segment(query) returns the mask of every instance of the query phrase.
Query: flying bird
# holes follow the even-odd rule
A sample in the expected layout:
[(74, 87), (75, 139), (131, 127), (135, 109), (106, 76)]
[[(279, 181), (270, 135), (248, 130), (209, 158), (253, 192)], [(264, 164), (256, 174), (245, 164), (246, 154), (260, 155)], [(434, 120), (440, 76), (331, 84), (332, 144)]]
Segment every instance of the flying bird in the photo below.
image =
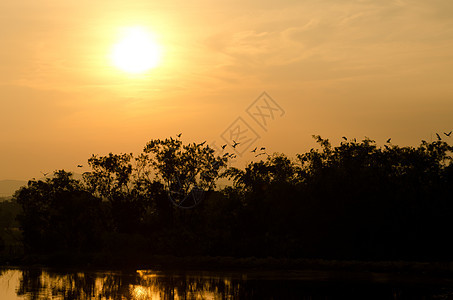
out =
[(234, 149), (237, 145), (241, 144), (233, 140), (234, 144), (232, 146)]
[(225, 145), (222, 145), (221, 147), (223, 151), (227, 145), (226, 143)]
[(391, 142), (391, 138), (389, 138), (386, 142), (386, 143), (390, 143)]
[(450, 136), (452, 133), (452, 131), (448, 132), (450, 133), (445, 133), (444, 131), (444, 134), (449, 137), (450, 137)]
[(84, 166), (82, 165), (77, 165), (78, 168), (82, 168)]
[(256, 146), (251, 152), (254, 153), (256, 152), (257, 148)]
[(344, 135), (342, 138), (346, 141), (347, 141), (347, 139)]
[(50, 173), (47, 173), (49, 172), (45, 173), (41, 171), (41, 172), (45, 177)]
[(436, 135), (439, 141), (442, 140), (442, 139), (438, 133), (436, 133)]

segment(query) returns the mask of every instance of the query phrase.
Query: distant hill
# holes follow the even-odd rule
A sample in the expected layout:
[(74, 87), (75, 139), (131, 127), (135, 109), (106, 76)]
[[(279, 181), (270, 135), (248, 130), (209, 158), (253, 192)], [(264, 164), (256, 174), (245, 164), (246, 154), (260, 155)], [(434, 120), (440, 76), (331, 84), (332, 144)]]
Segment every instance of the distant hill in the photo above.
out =
[(21, 187), (27, 184), (27, 181), (13, 180), (0, 180), (0, 197), (9, 197), (13, 195), (15, 191), (19, 189)]
[[(23, 186), (26, 186), (28, 181), (14, 180), (0, 180), (0, 200), (0, 201), (4, 200), (2, 198), (8, 198), (12, 196), (16, 190)], [(82, 180), (82, 174), (77, 173), (73, 173), (73, 178), (77, 180)], [(46, 177), (41, 177), (36, 179), (45, 181)]]

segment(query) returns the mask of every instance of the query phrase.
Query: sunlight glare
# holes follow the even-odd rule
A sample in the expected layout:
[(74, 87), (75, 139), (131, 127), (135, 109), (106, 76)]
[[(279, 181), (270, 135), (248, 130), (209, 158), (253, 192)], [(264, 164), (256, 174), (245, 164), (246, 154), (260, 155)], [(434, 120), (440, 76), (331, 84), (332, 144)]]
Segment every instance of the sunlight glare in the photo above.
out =
[(160, 63), (161, 57), (161, 50), (159, 45), (155, 41), (150, 33), (142, 27), (131, 27), (124, 29), (121, 40), (113, 46), (111, 57), (113, 64), (119, 69), (129, 73), (138, 74), (143, 73), (155, 67)]

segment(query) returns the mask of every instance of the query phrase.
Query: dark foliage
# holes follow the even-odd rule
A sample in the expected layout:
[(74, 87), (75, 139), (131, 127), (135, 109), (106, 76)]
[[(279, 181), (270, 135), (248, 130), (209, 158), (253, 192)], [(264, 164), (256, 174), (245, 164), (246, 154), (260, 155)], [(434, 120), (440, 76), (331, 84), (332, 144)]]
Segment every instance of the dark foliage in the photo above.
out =
[(22, 188), (15, 193), (15, 199), (22, 207), (22, 212), (18, 217), (23, 234), (24, 245), (27, 250), (40, 252), (57, 251), (69, 251), (92, 250), (99, 246), (98, 239), (99, 235), (107, 229), (104, 225), (105, 219), (100, 199), (95, 197), (90, 193), (84, 190), (80, 183), (72, 178), (72, 174), (64, 171), (56, 171), (54, 177), (45, 181), (29, 181), (27, 187)]
[(16, 255), (16, 253), (22, 249), (20, 233), (18, 229), (18, 223), (15, 219), (20, 212), (20, 205), (13, 201), (5, 200), (7, 201), (0, 202), (0, 257), (5, 256), (11, 257)]
[[(169, 254), (181, 256), (205, 255), (242, 257), (247, 256), (265, 257), (361, 259), (452, 260), (453, 244), (449, 238), (453, 227), (453, 166), (450, 154), (453, 148), (443, 141), (429, 143), (424, 141), (417, 147), (400, 147), (395, 145), (377, 146), (375, 142), (367, 138), (360, 142), (346, 141), (335, 147), (327, 140), (314, 136), (320, 147), (299, 155), (294, 161), (282, 154), (274, 154), (263, 161), (251, 162), (244, 169), (226, 168), (227, 159), (215, 155), (212, 149), (202, 144), (183, 145), (179, 139), (153, 140), (147, 144), (142, 154), (135, 158), (130, 154), (110, 155), (103, 157), (93, 156), (89, 161), (92, 171), (85, 174), (82, 183), (71, 178), (71, 174), (61, 171), (45, 181), (29, 181), (28, 186), (16, 191), (15, 198), (23, 210), (19, 218), (24, 244), (29, 252), (76, 251), (98, 251), (141, 254)], [(188, 192), (195, 186), (203, 187), (206, 192), (205, 200), (194, 209), (186, 210), (178, 208), (169, 201), (167, 189), (175, 186), (175, 176), (180, 180), (178, 189)], [(219, 190), (214, 190), (216, 180), (222, 176), (231, 178), (233, 185)]]

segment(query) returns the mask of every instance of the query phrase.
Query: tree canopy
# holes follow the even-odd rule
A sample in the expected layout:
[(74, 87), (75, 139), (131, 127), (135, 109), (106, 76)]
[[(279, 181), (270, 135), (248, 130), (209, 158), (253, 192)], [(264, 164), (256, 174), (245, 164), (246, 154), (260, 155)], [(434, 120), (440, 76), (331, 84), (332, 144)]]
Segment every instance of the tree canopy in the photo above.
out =
[[(299, 257), (311, 257), (349, 259), (452, 259), (453, 244), (448, 238), (453, 228), (453, 180), (452, 147), (444, 141), (423, 142), (417, 147), (402, 147), (388, 143), (381, 148), (371, 139), (344, 141), (333, 147), (329, 140), (314, 136), (319, 147), (291, 158), (281, 153), (270, 155), (264, 160), (251, 161), (242, 169), (228, 166), (228, 156), (216, 155), (214, 150), (204, 143), (183, 144), (180, 139), (150, 140), (139, 155), (123, 154), (93, 155), (88, 161), (91, 171), (84, 173), (82, 181), (75, 180), (70, 172), (61, 170), (45, 180), (33, 180), (16, 192), (14, 199), (23, 207), (19, 220), (25, 245), (30, 252), (61, 251), (132, 251), (149, 254)], [(230, 178), (233, 185), (216, 189), (216, 181), (222, 177)], [(204, 193), (204, 201), (189, 203), (195, 194), (200, 191)], [(180, 210), (185, 205), (191, 210)]]

